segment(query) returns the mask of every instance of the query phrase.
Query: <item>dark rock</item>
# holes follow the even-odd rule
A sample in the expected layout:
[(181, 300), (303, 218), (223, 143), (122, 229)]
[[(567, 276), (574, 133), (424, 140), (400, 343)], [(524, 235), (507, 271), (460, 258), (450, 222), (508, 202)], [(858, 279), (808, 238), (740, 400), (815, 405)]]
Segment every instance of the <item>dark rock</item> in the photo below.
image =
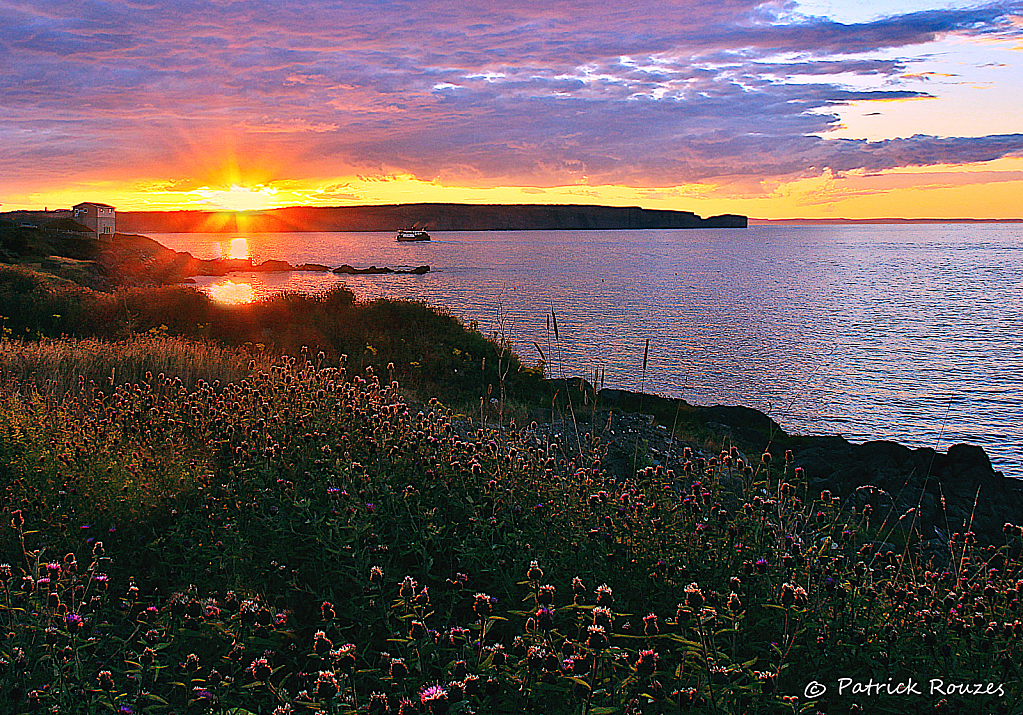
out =
[(262, 272), (286, 272), (294, 270), (294, 268), (289, 262), (281, 260), (268, 260), (254, 267), (254, 270)]
[[(994, 470), (983, 448), (962, 444), (952, 445), (945, 454), (926, 447), (914, 449), (891, 441), (872, 441), (856, 445), (839, 436), (789, 436), (767, 415), (751, 408), (726, 406), (699, 407), (680, 400), (608, 388), (595, 393), (588, 381), (574, 378), (548, 381), (549, 389), (564, 410), (566, 393), (586, 395), (586, 400), (572, 398), (575, 411), (587, 400), (597, 410), (631, 414), (619, 424), (630, 436), (625, 440), (622, 463), (631, 467), (637, 444), (644, 441), (660, 449), (672, 437), (663, 428), (664, 437), (659, 437), (657, 427), (678, 428), (676, 434), (705, 439), (707, 445), (734, 445), (757, 462), (762, 451), (771, 451), (776, 465), (782, 465), (786, 449), (794, 453), (793, 467), (803, 467), (809, 499), (827, 489), (848, 507), (871, 505), (871, 523), (933, 545), (947, 541), (951, 533), (973, 531), (982, 543), (1004, 544), (1003, 524), (1023, 524), (1023, 480), (1008, 478)], [(645, 415), (653, 415), (655, 428), (647, 427)]]
[(416, 268), (408, 270), (402, 269), (394, 269), (387, 267), (378, 267), (372, 264), (369, 268), (358, 269), (348, 264), (344, 264), (332, 270), (335, 274), (356, 275), (373, 275), (396, 274), (413, 274), (420, 275), (430, 272), (430, 266), (420, 266)]
[(1023, 523), (1023, 484), (994, 470), (983, 448), (969, 445), (953, 445), (945, 454), (929, 448), (912, 449), (894, 442), (880, 441), (852, 444), (840, 438), (803, 438), (799, 439), (803, 446), (794, 448), (795, 466), (802, 466), (814, 491), (828, 489), (851, 506), (861, 506), (863, 485), (870, 485), (888, 495), (891, 501), (875, 506), (874, 517), (893, 525), (918, 530), (922, 539), (947, 538), (951, 533), (973, 531), (989, 543), (1001, 543), (1003, 525), (1007, 522), (1016, 524)]

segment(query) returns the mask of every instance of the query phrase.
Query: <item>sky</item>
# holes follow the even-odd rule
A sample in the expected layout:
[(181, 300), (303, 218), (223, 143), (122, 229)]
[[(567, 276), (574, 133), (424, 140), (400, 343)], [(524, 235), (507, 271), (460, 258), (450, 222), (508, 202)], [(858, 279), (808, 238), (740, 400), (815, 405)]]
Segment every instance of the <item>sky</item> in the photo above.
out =
[(481, 203), (583, 203), (743, 214), (759, 218), (1022, 218), (1023, 210), (1023, 0), (978, 3), (917, 0), (613, 0), (474, 0), (0, 0), (0, 211), (68, 207), (81, 201), (103, 201), (123, 210), (237, 209), (442, 201)]

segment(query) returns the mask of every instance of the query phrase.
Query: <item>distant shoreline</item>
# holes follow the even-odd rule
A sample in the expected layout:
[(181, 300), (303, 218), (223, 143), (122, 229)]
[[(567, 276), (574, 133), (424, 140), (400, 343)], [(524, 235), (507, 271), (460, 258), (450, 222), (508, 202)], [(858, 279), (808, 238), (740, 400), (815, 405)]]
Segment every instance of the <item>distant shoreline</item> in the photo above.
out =
[(799, 226), (826, 225), (893, 224), (891, 225), (912, 224), (1006, 224), (1023, 223), (1023, 218), (1002, 219), (948, 218), (882, 218), (860, 219), (839, 218), (831, 219), (767, 219), (749, 218), (749, 226), (766, 225)]
[(748, 217), (728, 214), (704, 218), (692, 212), (592, 205), (414, 203), (410, 204), (333, 207), (294, 207), (248, 212), (214, 211), (163, 211), (117, 212), (117, 230), (127, 233), (246, 233), (309, 232), (393, 232), (399, 229), (418, 228), (430, 231), (493, 231), (746, 228)]

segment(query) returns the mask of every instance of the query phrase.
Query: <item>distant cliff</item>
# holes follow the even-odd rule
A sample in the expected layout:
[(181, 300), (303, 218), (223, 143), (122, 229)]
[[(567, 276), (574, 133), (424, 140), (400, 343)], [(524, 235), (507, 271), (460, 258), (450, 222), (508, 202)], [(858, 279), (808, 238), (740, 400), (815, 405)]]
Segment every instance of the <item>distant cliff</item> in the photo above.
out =
[(295, 207), (243, 213), (192, 211), (155, 212), (117, 212), (117, 230), (124, 233), (167, 232), (239, 232), (338, 231), (389, 231), (413, 227), (436, 231), (541, 230), (688, 228), (746, 228), (748, 217), (729, 214), (704, 219), (692, 212), (584, 205), (483, 205), (425, 203), (377, 206), (327, 207)]

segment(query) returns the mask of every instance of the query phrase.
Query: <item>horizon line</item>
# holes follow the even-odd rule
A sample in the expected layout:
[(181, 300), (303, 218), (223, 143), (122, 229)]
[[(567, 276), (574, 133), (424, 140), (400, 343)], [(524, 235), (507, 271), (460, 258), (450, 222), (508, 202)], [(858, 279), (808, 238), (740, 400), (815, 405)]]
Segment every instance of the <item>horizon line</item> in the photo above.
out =
[[(427, 205), (519, 207), (527, 206), (544, 207), (582, 207), (624, 209), (631, 208), (655, 212), (697, 213), (688, 209), (647, 208), (637, 205), (550, 203), (489, 203), (421, 201), (417, 202), (352, 204), (324, 206), (303, 204), (244, 210), (223, 209), (212, 207), (195, 207), (152, 209), (131, 209), (118, 211), (123, 214), (140, 213), (175, 213), (184, 212), (238, 215), (242, 214), (255, 215), (278, 211), (298, 209), (339, 209)], [(793, 224), (896, 224), (919, 223), (1023, 223), (1023, 217), (1004, 218), (946, 217), (877, 217), (861, 218), (839, 217), (801, 217), (763, 218), (745, 215), (750, 225)], [(9, 211), (0, 211), (0, 215), (23, 213), (52, 213), (71, 209), (45, 207), (41, 209), (16, 209)], [(744, 216), (727, 212), (716, 216), (733, 215)]]

